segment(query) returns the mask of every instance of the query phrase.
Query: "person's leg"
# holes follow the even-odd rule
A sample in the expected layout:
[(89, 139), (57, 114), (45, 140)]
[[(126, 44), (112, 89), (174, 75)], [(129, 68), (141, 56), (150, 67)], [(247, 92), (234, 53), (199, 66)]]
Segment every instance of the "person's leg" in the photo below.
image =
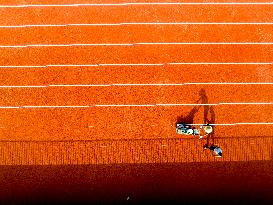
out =
[(216, 146), (213, 144), (208, 148), (213, 151), (217, 146)]
[(206, 144), (202, 147), (205, 149), (208, 149), (209, 148), (208, 144)]

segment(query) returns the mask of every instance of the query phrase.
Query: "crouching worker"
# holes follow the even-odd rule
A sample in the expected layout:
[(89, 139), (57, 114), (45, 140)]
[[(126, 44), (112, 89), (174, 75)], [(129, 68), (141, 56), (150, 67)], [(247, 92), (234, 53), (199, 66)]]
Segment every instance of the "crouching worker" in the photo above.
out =
[(201, 138), (206, 137), (213, 132), (213, 127), (210, 125), (208, 124), (204, 126), (200, 126), (200, 127), (199, 139), (203, 139)]
[(210, 149), (215, 157), (222, 157), (222, 149), (216, 145), (212, 144), (211, 146), (208, 146), (208, 144), (205, 144), (204, 147), (205, 150)]

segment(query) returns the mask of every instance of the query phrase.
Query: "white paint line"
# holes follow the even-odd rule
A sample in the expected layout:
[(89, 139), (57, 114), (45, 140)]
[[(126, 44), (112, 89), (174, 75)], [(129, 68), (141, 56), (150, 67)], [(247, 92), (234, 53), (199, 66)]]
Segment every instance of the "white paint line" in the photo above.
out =
[(31, 108), (35, 109), (44, 108), (82, 108), (101, 107), (144, 107), (163, 106), (211, 106), (230, 105), (239, 105), (237, 104), (244, 105), (249, 105), (249, 104), (253, 105), (257, 105), (266, 104), (266, 105), (273, 104), (272, 102), (270, 103), (239, 103), (233, 102), (235, 103), (223, 103), (205, 104), (100, 104), (92, 105), (74, 106), (0, 106), (1, 109), (7, 109), (11, 108), (15, 109), (24, 108)]
[[(235, 123), (229, 123), (227, 124), (211, 124), (209, 125), (216, 126), (234, 126), (237, 124)], [(206, 124), (187, 124), (185, 125), (198, 126), (202, 126)]]
[(219, 105), (219, 103), (216, 103), (212, 104), (156, 104), (156, 106), (215, 106)]
[(120, 86), (176, 86), (195, 85), (273, 85), (273, 83), (228, 83), (222, 82), (224, 83), (190, 83), (172, 84), (61, 84), (43, 85), (13, 85), (15, 86), (8, 85), (10, 86), (4, 85), (0, 86), (0, 88), (38, 88), (57, 87), (101, 87)]
[(21, 48), (40, 47), (75, 47), (80, 46), (78, 47), (105, 46), (127, 46), (146, 45), (273, 45), (273, 42), (174, 42), (170, 43), (166, 42), (167, 43), (156, 42), (152, 42), (154, 43), (120, 43), (112, 44), (108, 43), (94, 44), (47, 44), (43, 44), (23, 45), (0, 45), (0, 48)]
[(110, 85), (106, 84), (104, 85), (102, 84), (103, 85), (99, 85), (85, 84), (80, 84), (82, 85), (77, 84), (73, 85), (72, 84), (70, 85), (48, 85), (48, 87), (107, 87), (112, 85), (108, 84)]
[(160, 63), (162, 64), (146, 64), (142, 63), (144, 64), (97, 64), (100, 66), (162, 66), (165, 64)]
[[(273, 125), (273, 122), (239, 122), (237, 123), (218, 124), (211, 124), (209, 125), (216, 126), (229, 126), (244, 125)], [(204, 124), (187, 124), (185, 125), (199, 126), (206, 125)]]
[(64, 24), (64, 26), (120, 26), (123, 24), (117, 23), (103, 23), (99, 24), (97, 23), (93, 23), (91, 24)]
[(0, 109), (20, 109), (20, 107), (18, 106), (0, 106)]
[(84, 65), (76, 64), (66, 64), (68, 65), (62, 64), (57, 64), (53, 65), (55, 64), (51, 64), (49, 65), (44, 66), (47, 67), (95, 67), (100, 65), (96, 64), (82, 64)]
[(198, 82), (194, 82), (196, 83), (182, 83), (185, 85), (273, 85), (273, 82), (208, 82), (204, 83), (200, 82), (200, 83)]
[(127, 43), (103, 43), (99, 44), (71, 44), (68, 46), (132, 46), (135, 44)]
[(111, 84), (111, 86), (182, 86), (185, 84), (181, 83), (183, 84)]
[(133, 43), (133, 45), (272, 45), (273, 43), (273, 42), (149, 42), (143, 42), (145, 43), (139, 42), (141, 43)]
[[(0, 68), (38, 68), (57, 67), (88, 67), (107, 66), (155, 66), (174, 65), (273, 65), (273, 62), (177, 62), (175, 63), (162, 63), (152, 64), (154, 63), (148, 64), (143, 63), (135, 64), (66, 64), (68, 65), (63, 64), (59, 64), (41, 65), (32, 65), (26, 66), (18, 65), (8, 66), (10, 65), (4, 66), (5, 65), (0, 66)], [(186, 83), (189, 84), (197, 84), (195, 83)]]
[[(18, 48), (36, 47), (68, 47), (85, 46), (133, 46), (133, 44), (123, 43), (118, 44), (116, 43), (117, 44), (106, 43), (102, 43), (100, 44), (49, 44), (45, 45), (41, 44), (32, 45), (18, 46)], [(6, 46), (0, 46), (0, 48), (3, 47), (8, 47)], [(14, 45), (13, 47), (15, 47)]]
[(123, 3), (126, 5), (269, 5), (273, 4), (272, 2), (143, 2), (135, 3), (132, 2), (128, 3)]
[(26, 48), (27, 46), (13, 45), (0, 45), (0, 48)]
[(166, 5), (178, 5), (176, 6), (183, 5), (272, 5), (272, 2), (139, 2), (135, 3), (133, 2), (129, 2), (127, 3), (96, 3), (68, 4), (35, 4), (15, 5), (1, 5), (0, 8), (21, 8), (42, 7), (89, 7), (93, 6), (97, 7), (102, 6), (102, 7), (107, 6), (139, 6), (143, 5), (147, 6)]
[(91, 106), (22, 106), (19, 108), (88, 108)]
[(0, 88), (45, 88), (49, 86), (44, 85), (46, 86), (0, 86)]
[(231, 102), (227, 102), (229, 103), (219, 103), (219, 105), (268, 105), (273, 104), (272, 102), (235, 102), (237, 103)]
[(112, 23), (96, 24), (92, 23), (88, 24), (42, 24), (22, 25), (0, 25), (0, 28), (21, 28), (40, 27), (57, 27), (76, 26), (113, 26), (132, 25), (273, 25), (273, 22), (126, 22), (124, 23)]
[(0, 68), (45, 68), (48, 66), (23, 66), (17, 65), (19, 66), (0, 66)]
[(120, 25), (272, 25), (273, 23), (273, 22), (126, 22), (124, 23), (120, 23)]
[(170, 65), (201, 65), (205, 64), (210, 65), (272, 65), (273, 63), (271, 62), (177, 62), (175, 63), (167, 63)]
[(273, 122), (242, 122), (238, 123), (236, 123), (234, 124), (241, 125), (273, 125)]
[(130, 104), (124, 105), (120, 105), (122, 104), (118, 105), (105, 104), (103, 105), (94, 105), (94, 107), (148, 107), (157, 106), (154, 104), (148, 104), (144, 105), (146, 104), (140, 105), (141, 104), (132, 105), (134, 104), (128, 105)]

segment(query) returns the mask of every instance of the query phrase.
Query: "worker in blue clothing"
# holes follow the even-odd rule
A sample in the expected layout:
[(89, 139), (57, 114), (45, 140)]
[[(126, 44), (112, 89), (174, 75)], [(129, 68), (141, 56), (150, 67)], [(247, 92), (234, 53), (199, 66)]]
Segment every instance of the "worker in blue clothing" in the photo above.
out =
[(204, 147), (205, 151), (206, 149), (210, 149), (215, 157), (222, 157), (222, 149), (218, 146), (213, 144), (210, 146), (207, 145), (209, 144), (205, 144)]

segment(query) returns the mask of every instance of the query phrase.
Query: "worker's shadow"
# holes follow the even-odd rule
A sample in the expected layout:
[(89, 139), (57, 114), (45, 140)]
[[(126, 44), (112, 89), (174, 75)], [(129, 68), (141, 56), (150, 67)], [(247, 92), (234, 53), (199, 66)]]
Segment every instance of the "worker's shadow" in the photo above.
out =
[(212, 140), (214, 140), (214, 136), (215, 128), (214, 123), (215, 125), (215, 116), (214, 107), (209, 105), (208, 100), (208, 98), (204, 89), (201, 89), (199, 92), (199, 96), (200, 96), (196, 104), (201, 104), (196, 106), (189, 112), (189, 114), (185, 116), (179, 116), (177, 119), (177, 123), (180, 124), (194, 124), (194, 119), (196, 115), (199, 111), (202, 106), (204, 107), (203, 123), (204, 125), (209, 124), (213, 126), (213, 132), (209, 135), (211, 135)]

